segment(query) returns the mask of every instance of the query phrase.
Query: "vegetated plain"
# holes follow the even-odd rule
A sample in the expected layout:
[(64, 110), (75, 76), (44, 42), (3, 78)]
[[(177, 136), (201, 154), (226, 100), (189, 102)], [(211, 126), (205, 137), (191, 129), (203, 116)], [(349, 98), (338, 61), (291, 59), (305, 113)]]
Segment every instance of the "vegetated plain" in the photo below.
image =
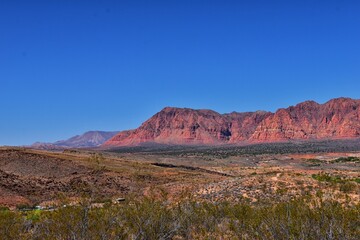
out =
[[(331, 141), (274, 143), (243, 146), (178, 146), (152, 145), (111, 149), (70, 149), (58, 152), (20, 148), (0, 148), (0, 222), (0, 233), (3, 239), (357, 239), (360, 235), (360, 140)], [(120, 198), (126, 201), (116, 202)]]

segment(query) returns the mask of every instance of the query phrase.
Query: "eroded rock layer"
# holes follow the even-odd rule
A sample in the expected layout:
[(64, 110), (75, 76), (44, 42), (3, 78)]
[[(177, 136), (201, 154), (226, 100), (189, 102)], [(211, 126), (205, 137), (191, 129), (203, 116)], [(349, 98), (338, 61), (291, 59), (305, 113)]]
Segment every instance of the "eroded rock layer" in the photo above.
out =
[(308, 101), (286, 108), (279, 109), (274, 113), (262, 111), (239, 113), (235, 112), (228, 114), (220, 114), (211, 110), (197, 110), (185, 108), (177, 108), (167, 107), (157, 113), (138, 128), (134, 130), (123, 131), (116, 135), (105, 143), (104, 146), (133, 146), (148, 142), (168, 144), (203, 144), (210, 145), (249, 142), (269, 142), (293, 140), (323, 139), (355, 138), (360, 137), (360, 100), (356, 100), (348, 98), (337, 98), (329, 101), (323, 104), (319, 104), (313, 101)]

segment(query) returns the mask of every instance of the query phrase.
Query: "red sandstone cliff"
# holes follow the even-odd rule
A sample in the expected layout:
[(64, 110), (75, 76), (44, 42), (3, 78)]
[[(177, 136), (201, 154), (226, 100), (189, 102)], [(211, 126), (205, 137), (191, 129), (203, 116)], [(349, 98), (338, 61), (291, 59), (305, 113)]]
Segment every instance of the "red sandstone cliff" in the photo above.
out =
[(360, 100), (355, 100), (347, 98), (339, 98), (328, 101), (324, 104), (319, 104), (312, 101), (307, 101), (285, 109), (280, 109), (260, 123), (251, 137), (250, 140), (255, 141), (267, 141), (265, 142), (299, 139), (326, 139), (347, 138), (360, 137)]
[(284, 109), (280, 109), (274, 113), (266, 112), (262, 111), (254, 112), (222, 114), (209, 110), (196, 110), (184, 108), (165, 108), (145, 122), (138, 129), (121, 132), (106, 142), (103, 146), (119, 146), (136, 145), (146, 142), (151, 142), (171, 144), (207, 144), (211, 145), (218, 144), (249, 142), (267, 142), (302, 139), (320, 139), (353, 138), (360, 137), (360, 100), (355, 100), (347, 98), (339, 98), (328, 101), (324, 104), (319, 104), (313, 101), (307, 101)]

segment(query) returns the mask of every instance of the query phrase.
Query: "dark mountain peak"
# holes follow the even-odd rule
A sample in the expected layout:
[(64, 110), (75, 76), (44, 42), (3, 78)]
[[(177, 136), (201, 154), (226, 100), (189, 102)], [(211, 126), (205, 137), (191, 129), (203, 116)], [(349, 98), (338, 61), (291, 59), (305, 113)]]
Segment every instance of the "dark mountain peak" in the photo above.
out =
[(101, 131), (88, 131), (81, 135), (77, 135), (66, 140), (61, 140), (54, 143), (40, 143), (38, 142), (33, 144), (32, 147), (37, 148), (47, 149), (64, 148), (77, 148), (96, 147), (101, 145), (108, 140), (118, 133), (118, 131), (111, 132)]

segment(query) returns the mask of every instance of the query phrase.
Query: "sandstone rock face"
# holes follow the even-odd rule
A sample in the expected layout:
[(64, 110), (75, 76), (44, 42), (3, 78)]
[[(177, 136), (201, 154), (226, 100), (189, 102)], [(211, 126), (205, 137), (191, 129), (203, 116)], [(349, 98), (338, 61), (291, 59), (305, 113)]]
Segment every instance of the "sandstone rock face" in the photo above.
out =
[(280, 109), (260, 123), (251, 137), (250, 140), (255, 141), (267, 142), (297, 139), (327, 139), (350, 138), (360, 137), (360, 120), (359, 115), (360, 100), (355, 100), (347, 98), (339, 98), (331, 100), (324, 104), (319, 104), (312, 101), (307, 101), (285, 109)]
[(228, 141), (231, 135), (229, 135), (231, 124), (224, 116), (216, 112), (209, 110), (196, 110), (184, 108), (185, 109), (167, 107), (142, 124), (138, 129), (122, 132), (115, 136), (104, 144), (117, 146), (136, 145), (145, 142), (151, 142), (171, 144), (187, 144), (191, 143), (196, 144), (217, 144)]
[(280, 109), (273, 113), (263, 111), (239, 113), (235, 112), (228, 114), (220, 114), (211, 110), (196, 110), (185, 108), (173, 108), (169, 107), (165, 108), (145, 122), (138, 129), (121, 132), (106, 142), (103, 146), (132, 146), (147, 142), (151, 142), (169, 144), (205, 144), (210, 145), (249, 142), (266, 142), (308, 139), (327, 139), (350, 138), (360, 137), (360, 100), (356, 100), (347, 98), (338, 98), (329, 101), (324, 104), (319, 104), (313, 101), (307, 101), (284, 109)]
[(226, 114), (223, 116), (230, 117), (231, 124), (231, 128), (230, 130), (231, 134), (231, 138), (229, 139), (228, 143), (236, 143), (241, 142), (248, 141), (255, 131), (257, 126), (265, 119), (270, 116), (272, 115), (272, 113), (263, 111), (259, 111), (255, 112), (237, 113)]

